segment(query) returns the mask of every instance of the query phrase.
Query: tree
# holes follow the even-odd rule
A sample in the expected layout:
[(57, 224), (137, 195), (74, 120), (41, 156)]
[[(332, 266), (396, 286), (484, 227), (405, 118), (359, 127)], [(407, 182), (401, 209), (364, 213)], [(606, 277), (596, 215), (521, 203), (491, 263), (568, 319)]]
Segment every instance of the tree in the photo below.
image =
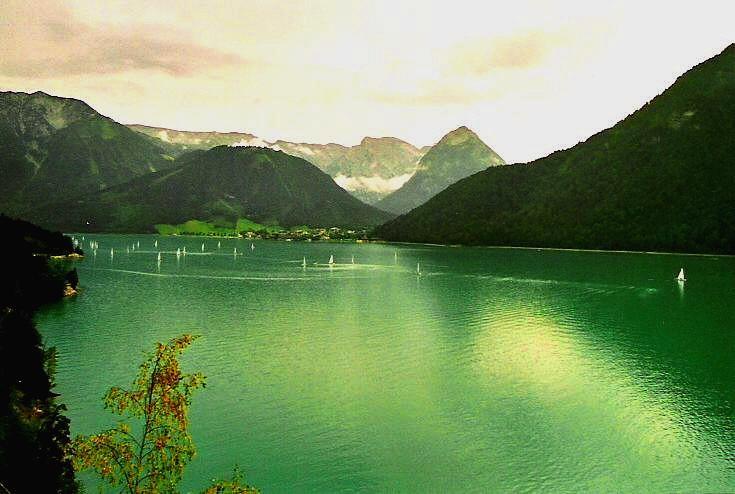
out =
[[(93, 469), (108, 483), (132, 494), (157, 493), (174, 493), (186, 466), (196, 453), (189, 429), (188, 410), (194, 391), (205, 386), (205, 377), (200, 373), (186, 374), (181, 371), (178, 358), (197, 337), (186, 334), (173, 339), (166, 344), (158, 343), (154, 352), (140, 365), (137, 376), (129, 391), (115, 386), (107, 392), (104, 399), (105, 407), (114, 413), (142, 423), (133, 428), (126, 420), (121, 420), (116, 427), (91, 436), (77, 436), (70, 447), (76, 470)], [(215, 483), (206, 492), (254, 493), (259, 491), (240, 484), (240, 478), (236, 476), (232, 481)]]

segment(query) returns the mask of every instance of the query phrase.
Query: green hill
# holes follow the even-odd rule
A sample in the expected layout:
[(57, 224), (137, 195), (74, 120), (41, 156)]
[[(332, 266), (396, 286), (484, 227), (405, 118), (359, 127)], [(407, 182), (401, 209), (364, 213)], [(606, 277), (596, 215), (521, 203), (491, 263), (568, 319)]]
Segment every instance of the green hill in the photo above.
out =
[(30, 217), (41, 225), (67, 231), (152, 232), (156, 224), (176, 225), (192, 220), (233, 223), (244, 217), (265, 225), (356, 226), (373, 226), (389, 219), (390, 215), (364, 204), (336, 185), (330, 177), (305, 160), (266, 148), (220, 146), (207, 151), (192, 152), (181, 157), (174, 168), (149, 174), (99, 192), (38, 208), (30, 213)]
[(341, 186), (365, 202), (373, 203), (395, 190), (415, 171), (418, 161), (427, 152), (399, 139), (391, 137), (365, 137), (359, 144), (349, 147), (334, 143), (320, 144), (290, 142), (283, 140), (268, 142), (252, 134), (232, 132), (228, 133), (183, 131), (133, 124), (128, 127), (165, 149), (174, 156), (193, 150), (207, 150), (219, 145), (233, 145), (266, 147), (305, 159), (332, 177)]
[(735, 71), (735, 45), (731, 45), (720, 54), (688, 71), (663, 93), (616, 125), (567, 150), (557, 152), (531, 163), (492, 168), (460, 181), (410, 213), (382, 226), (377, 232), (382, 238), (401, 241), (578, 248), (735, 253)]
[(376, 206), (384, 210), (399, 214), (405, 213), (420, 205), (453, 183), (472, 174), (485, 169), (490, 166), (496, 166), (505, 164), (502, 158), (484, 143), (476, 134), (466, 127), (461, 127), (447, 134), (422, 157), (415, 173), (402, 187), (378, 202)]
[(154, 170), (166, 168), (171, 165), (172, 159), (166, 155), (164, 149), (124, 126), (98, 113), (82, 101), (51, 96), (44, 93), (0, 92), (0, 174), (3, 178), (0, 184), (0, 211), (19, 213), (44, 202), (74, 197), (124, 182)]

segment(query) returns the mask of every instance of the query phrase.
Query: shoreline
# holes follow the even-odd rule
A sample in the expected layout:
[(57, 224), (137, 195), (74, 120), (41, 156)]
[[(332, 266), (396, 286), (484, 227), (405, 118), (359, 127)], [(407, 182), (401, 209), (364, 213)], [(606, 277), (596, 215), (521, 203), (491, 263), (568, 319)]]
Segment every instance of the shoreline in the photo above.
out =
[(446, 244), (423, 242), (390, 241), (381, 239), (339, 239), (315, 240), (264, 238), (251, 238), (243, 236), (229, 236), (186, 234), (169, 235), (154, 233), (94, 232), (65, 232), (64, 235), (132, 235), (168, 237), (180, 237), (203, 238), (258, 240), (266, 240), (280, 242), (331, 243), (348, 243), (406, 245), (451, 248), (496, 249), (511, 249), (545, 251), (578, 252), (605, 253), (648, 255), (715, 257), (735, 257), (735, 254), (717, 253), (698, 253), (658, 251), (614, 250), (574, 248), (550, 247), (511, 246), (501, 245), (480, 245)]

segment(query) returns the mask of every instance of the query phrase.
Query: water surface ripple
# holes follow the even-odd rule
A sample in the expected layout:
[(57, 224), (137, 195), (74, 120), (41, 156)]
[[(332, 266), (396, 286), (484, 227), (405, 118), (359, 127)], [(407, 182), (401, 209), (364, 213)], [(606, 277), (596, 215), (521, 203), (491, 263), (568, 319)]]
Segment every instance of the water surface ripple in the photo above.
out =
[[(183, 491), (197, 492), (212, 478), (227, 476), (238, 463), (250, 482), (269, 492), (485, 492), (489, 491), (620, 492), (735, 492), (735, 312), (735, 262), (734, 258), (515, 249), (267, 242), (224, 239), (219, 242), (191, 237), (85, 235), (100, 244), (96, 256), (90, 251), (79, 267), (82, 294), (44, 309), (37, 318), (46, 342), (59, 348), (57, 382), (75, 433), (91, 433), (114, 423), (115, 418), (103, 410), (101, 398), (109, 386), (130, 383), (143, 351), (184, 331), (203, 335), (185, 357), (185, 367), (208, 375), (208, 386), (194, 398), (191, 430), (199, 450), (183, 481)], [(690, 280), (682, 288), (672, 279), (683, 265)], [(154, 240), (162, 252), (159, 265)], [(326, 264), (332, 254), (337, 265)]]

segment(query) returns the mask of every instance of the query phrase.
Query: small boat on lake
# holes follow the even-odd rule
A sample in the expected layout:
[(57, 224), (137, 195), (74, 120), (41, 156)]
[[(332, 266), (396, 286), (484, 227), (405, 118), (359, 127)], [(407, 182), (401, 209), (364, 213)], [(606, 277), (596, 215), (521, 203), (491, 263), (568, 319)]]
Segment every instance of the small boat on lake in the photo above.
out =
[(333, 255), (330, 255), (330, 257), (328, 263), (330, 266), (333, 265), (334, 265), (334, 259)]
[(685, 272), (684, 273), (684, 268), (682, 267), (676, 279), (678, 282), (682, 282), (682, 283), (686, 281)]

